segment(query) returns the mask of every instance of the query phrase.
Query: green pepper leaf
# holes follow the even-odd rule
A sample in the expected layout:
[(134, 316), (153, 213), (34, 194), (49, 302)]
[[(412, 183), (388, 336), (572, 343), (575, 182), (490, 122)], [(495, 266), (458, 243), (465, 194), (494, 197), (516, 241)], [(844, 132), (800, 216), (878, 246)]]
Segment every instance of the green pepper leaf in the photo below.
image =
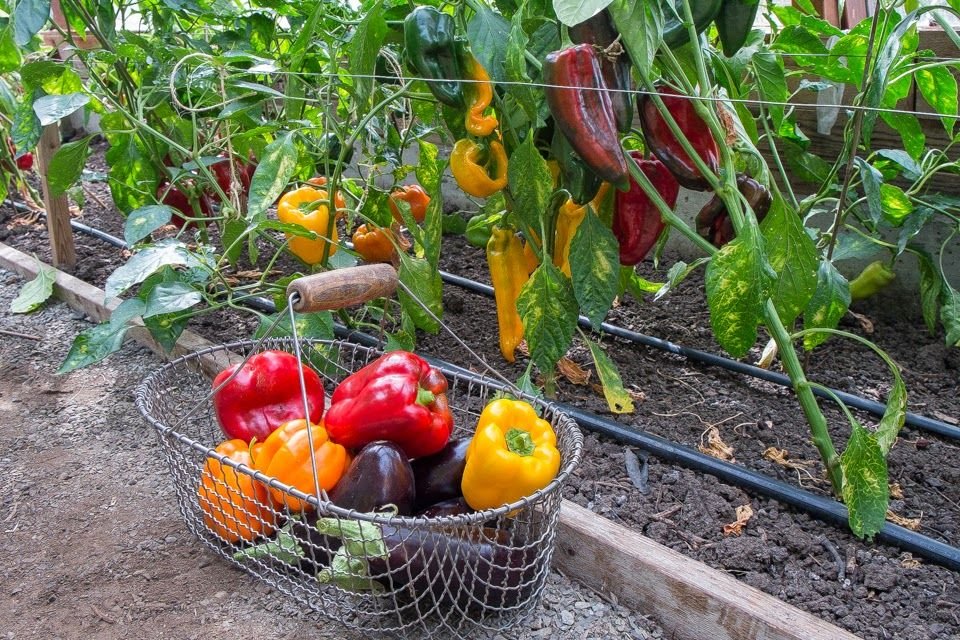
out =
[(778, 195), (761, 225), (771, 267), (777, 272), (778, 277), (773, 284), (771, 294), (778, 313), (785, 325), (790, 326), (808, 304), (817, 286), (818, 257), (816, 248), (810, 236), (805, 232), (801, 219), (793, 210), (789, 209), (783, 199)]
[(166, 205), (147, 205), (131, 212), (126, 219), (124, 229), (124, 237), (127, 245), (132, 247), (135, 243), (149, 236), (152, 232), (169, 223), (173, 214), (172, 208)]
[(374, 86), (374, 79), (366, 76), (371, 76), (375, 73), (377, 56), (382, 45), (388, 29), (386, 21), (383, 16), (383, 2), (379, 0), (366, 9), (350, 40), (348, 60), (350, 73), (354, 75), (353, 86), (357, 106), (364, 112), (369, 110), (369, 104)]
[(293, 132), (287, 132), (278, 137), (265, 148), (263, 156), (257, 166), (251, 181), (250, 193), (248, 203), (247, 221), (251, 221), (263, 215), (266, 211), (284, 191), (297, 166), (298, 158), (298, 152)]
[(476, 12), (467, 23), (467, 37), (473, 54), (495, 82), (503, 82), (505, 78), (505, 64), (507, 44), (510, 36), (510, 22), (500, 14), (496, 13), (484, 3), (474, 3)]
[(596, 367), (606, 401), (611, 412), (618, 414), (625, 414), (634, 412), (634, 406), (632, 398), (623, 386), (622, 379), (614, 363), (605, 352), (600, 345), (590, 340), (586, 340)]
[(941, 118), (948, 136), (952, 137), (955, 123), (955, 118), (948, 116), (956, 116), (958, 108), (958, 85), (957, 80), (948, 68), (941, 66), (917, 70), (913, 77), (923, 98), (937, 113), (947, 117)]
[(147, 297), (144, 310), (142, 314), (144, 318), (172, 313), (185, 310), (200, 303), (203, 298), (202, 293), (188, 284), (181, 282), (160, 283), (152, 288)]
[(941, 305), (940, 314), (940, 318), (945, 330), (945, 343), (949, 346), (955, 346), (960, 347), (960, 294), (943, 279), (940, 300)]
[(400, 283), (405, 286), (397, 292), (402, 308), (409, 314), (416, 327), (431, 333), (439, 333), (440, 325), (427, 311), (424, 306), (438, 318), (442, 318), (442, 282), (437, 269), (424, 259), (411, 256), (405, 253), (400, 253), (400, 268), (398, 274)]
[(138, 298), (131, 298), (123, 302), (113, 310), (109, 321), (99, 324), (80, 333), (75, 339), (67, 356), (56, 373), (63, 374), (101, 361), (121, 348), (126, 331), (130, 328), (129, 321), (142, 314), (144, 307), (144, 302)]
[(611, 4), (611, 0), (553, 0), (553, 7), (557, 17), (565, 26), (574, 26), (590, 18), (598, 13)]
[(132, 286), (141, 282), (161, 267), (167, 265), (183, 265), (189, 267), (198, 265), (199, 261), (187, 248), (183, 243), (173, 239), (167, 239), (149, 246), (134, 255), (123, 265), (114, 271), (106, 280), (105, 293), (108, 298), (118, 296)]
[(16, 5), (13, 13), (14, 37), (16, 44), (22, 47), (27, 45), (46, 23), (50, 16), (51, 4), (50, 0), (20, 0)]
[(57, 123), (61, 119), (73, 113), (84, 106), (90, 101), (90, 97), (80, 92), (63, 95), (47, 95), (37, 98), (33, 104), (34, 111), (42, 127)]
[(854, 159), (858, 168), (863, 187), (870, 219), (874, 224), (878, 223), (883, 215), (881, 188), (883, 184), (883, 176), (879, 170), (869, 164), (862, 158), (858, 156)]
[(574, 293), (581, 310), (589, 319), (593, 328), (599, 328), (618, 293), (619, 277), (619, 253), (617, 240), (612, 232), (589, 207), (571, 242), (569, 255)]
[(531, 358), (543, 374), (552, 373), (553, 369), (569, 347), (578, 322), (578, 307), (571, 282), (548, 260), (541, 264), (534, 272), (522, 289), (517, 301), (517, 308), (522, 320)]
[(884, 525), (889, 499), (888, 474), (886, 460), (882, 449), (875, 436), (858, 424), (854, 424), (853, 431), (840, 460), (844, 479), (841, 493), (849, 512), (849, 523), (852, 531), (857, 537), (871, 539)]
[(942, 288), (943, 278), (931, 256), (925, 251), (919, 249), (916, 253), (918, 261), (920, 277), (920, 293), (922, 314), (926, 325), (931, 335), (935, 334), (939, 307), (940, 294)]
[(37, 265), (37, 276), (23, 286), (19, 294), (10, 304), (10, 313), (29, 313), (39, 308), (53, 293), (57, 270), (35, 258)]
[[(817, 274), (817, 282), (815, 291), (804, 312), (804, 325), (805, 329), (820, 328), (835, 329), (849, 307), (850, 299), (849, 285), (846, 279), (835, 267), (831, 262), (825, 260), (820, 263)], [(819, 332), (814, 332), (804, 336), (804, 347), (808, 352), (821, 344), (828, 338), (830, 334)]]
[(510, 191), (514, 199), (514, 210), (524, 226), (523, 230), (532, 229), (539, 233), (541, 226), (541, 216), (547, 208), (553, 188), (553, 180), (546, 162), (535, 147), (533, 134), (528, 134), (523, 143), (518, 146), (510, 157), (508, 168), (508, 182)]
[(748, 226), (742, 229), (743, 233), (735, 238), (714, 255), (707, 267), (705, 284), (712, 328), (718, 343), (735, 358), (745, 355), (757, 339), (757, 328), (763, 317), (765, 305), (769, 298), (773, 277), (764, 259), (763, 237), (755, 234), (752, 227)]
[(890, 184), (882, 184), (880, 187), (880, 202), (883, 216), (892, 226), (900, 226), (903, 222), (914, 210), (911, 200), (901, 188)]
[(634, 2), (627, 0), (615, 0), (609, 4), (608, 10), (618, 33), (620, 33), (623, 45), (642, 77), (648, 77), (651, 73), (655, 56), (661, 44), (664, 20), (660, 2)]

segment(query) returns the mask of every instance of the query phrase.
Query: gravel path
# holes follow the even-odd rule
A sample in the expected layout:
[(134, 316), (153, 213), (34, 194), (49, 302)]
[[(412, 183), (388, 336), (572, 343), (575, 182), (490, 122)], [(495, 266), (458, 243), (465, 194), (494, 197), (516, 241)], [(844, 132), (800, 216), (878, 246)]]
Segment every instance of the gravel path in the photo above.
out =
[[(0, 328), (40, 338), (0, 336), (0, 534), (1, 632), (7, 638), (205, 638), (360, 638), (340, 625), (303, 610), (296, 603), (220, 560), (191, 537), (180, 517), (165, 464), (155, 448), (155, 440), (133, 404), (132, 388), (161, 361), (146, 349), (132, 342), (104, 363), (63, 376), (53, 375), (77, 333), (91, 325), (79, 314), (56, 300), (29, 316), (9, 314), (9, 306), (24, 280), (0, 269)], [(509, 637), (572, 639), (631, 638), (641, 640), (661, 638), (664, 634), (653, 622), (552, 572), (540, 609)]]

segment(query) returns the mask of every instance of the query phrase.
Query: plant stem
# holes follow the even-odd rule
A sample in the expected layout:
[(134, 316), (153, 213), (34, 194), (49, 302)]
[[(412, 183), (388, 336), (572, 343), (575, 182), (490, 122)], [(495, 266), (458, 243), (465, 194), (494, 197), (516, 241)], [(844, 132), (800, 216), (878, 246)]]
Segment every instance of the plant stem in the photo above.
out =
[[(864, 114), (864, 110), (858, 109), (854, 115), (851, 142), (847, 154), (844, 182), (838, 199), (834, 222), (829, 232), (829, 243), (827, 250), (826, 259), (831, 260), (836, 246), (839, 232), (848, 209), (845, 204), (853, 174), (853, 167), (860, 141)], [(877, 10), (873, 17), (867, 48), (861, 85), (861, 95), (865, 97), (871, 68), (873, 54), (876, 42), (876, 34), (880, 18), (881, 12)]]

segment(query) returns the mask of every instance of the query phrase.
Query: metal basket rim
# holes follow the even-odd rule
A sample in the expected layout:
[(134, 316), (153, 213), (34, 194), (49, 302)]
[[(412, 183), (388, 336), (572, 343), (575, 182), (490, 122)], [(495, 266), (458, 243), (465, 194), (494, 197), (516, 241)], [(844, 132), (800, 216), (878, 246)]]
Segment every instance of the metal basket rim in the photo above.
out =
[[(553, 414), (554, 419), (566, 422), (563, 426), (571, 431), (572, 451), (565, 458), (557, 476), (545, 487), (512, 503), (467, 514), (433, 517), (387, 515), (383, 513), (366, 513), (340, 507), (328, 500), (319, 499), (316, 494), (307, 494), (259, 471), (230, 459), (198, 441), (163, 424), (149, 412), (146, 406), (148, 392), (166, 373), (209, 354), (239, 348), (265, 347), (292, 342), (293, 337), (272, 337), (261, 340), (240, 340), (211, 346), (184, 354), (162, 365), (151, 372), (137, 385), (134, 398), (136, 407), (147, 422), (156, 429), (160, 437), (170, 435), (204, 455), (215, 459), (224, 464), (273, 488), (279, 489), (313, 506), (320, 518), (334, 516), (390, 526), (458, 526), (482, 523), (512, 512), (533, 506), (560, 490), (582, 459), (583, 436), (574, 419), (550, 402), (522, 392), (519, 397)], [(473, 383), (517, 396), (515, 392), (502, 383), (488, 378), (484, 375), (431, 363), (446, 375), (462, 379), (466, 373), (479, 379)], [(339, 339), (298, 338), (301, 345), (346, 346), (356, 351), (384, 354), (381, 349)]]

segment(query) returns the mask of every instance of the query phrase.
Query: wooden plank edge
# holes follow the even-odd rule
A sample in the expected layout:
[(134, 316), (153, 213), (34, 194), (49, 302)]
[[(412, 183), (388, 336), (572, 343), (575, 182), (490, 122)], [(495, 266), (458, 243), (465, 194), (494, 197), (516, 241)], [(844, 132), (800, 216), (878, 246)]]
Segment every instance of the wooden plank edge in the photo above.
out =
[[(56, 268), (54, 294), (74, 310), (82, 312), (95, 322), (108, 321), (112, 312), (122, 301), (116, 298), (107, 298), (103, 290)], [(188, 330), (183, 332), (172, 351), (168, 352), (155, 340), (140, 321), (133, 321), (127, 335), (168, 361), (184, 355), (213, 347), (217, 345)], [(35, 278), (40, 270), (37, 259), (0, 242), (0, 266), (18, 274), (27, 280)], [(239, 356), (225, 352), (220, 352), (199, 358), (200, 368), (204, 374), (212, 378), (220, 371), (239, 360)]]
[(620, 603), (655, 620), (672, 637), (692, 640), (857, 640), (854, 635), (738, 580), (726, 573), (683, 555), (642, 535), (571, 502), (563, 500), (553, 564), (565, 574), (602, 593), (614, 593)]
[[(856, 636), (763, 592), (742, 583), (727, 574), (685, 556), (565, 499), (561, 508), (553, 565), (568, 576), (599, 592), (614, 594), (621, 603), (656, 620), (672, 638), (689, 640), (856, 640)], [(96, 321), (105, 321), (120, 302), (117, 298), (107, 299), (103, 290), (61, 271), (56, 270), (55, 294), (69, 306)], [(131, 328), (129, 335), (166, 359), (216, 345), (192, 332), (184, 331), (173, 352), (167, 354), (142, 325)], [(36, 277), (39, 269), (36, 259), (0, 242), (0, 266), (29, 279)], [(205, 362), (204, 371), (212, 376), (226, 365), (220, 360)]]

